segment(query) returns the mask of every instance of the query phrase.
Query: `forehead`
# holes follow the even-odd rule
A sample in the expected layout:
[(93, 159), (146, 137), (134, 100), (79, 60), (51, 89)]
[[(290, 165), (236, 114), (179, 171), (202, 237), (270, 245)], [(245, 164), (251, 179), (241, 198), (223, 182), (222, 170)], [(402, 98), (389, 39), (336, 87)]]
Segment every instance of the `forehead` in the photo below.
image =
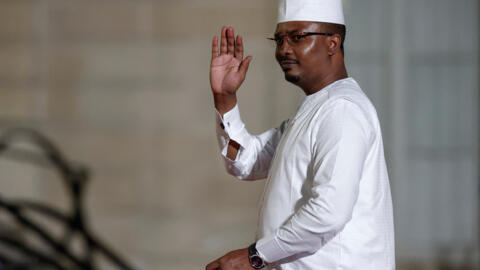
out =
[(317, 22), (305, 21), (288, 21), (290, 22), (286, 22), (278, 23), (276, 29), (275, 33), (288, 33), (296, 31), (300, 32), (309, 31), (318, 31), (321, 27), (321, 23)]

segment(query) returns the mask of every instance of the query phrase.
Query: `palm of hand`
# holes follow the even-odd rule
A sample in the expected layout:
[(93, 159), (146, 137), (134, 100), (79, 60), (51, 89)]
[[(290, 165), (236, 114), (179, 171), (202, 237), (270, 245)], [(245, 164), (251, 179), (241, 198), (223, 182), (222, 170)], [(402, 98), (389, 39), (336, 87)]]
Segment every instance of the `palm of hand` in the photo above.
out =
[(220, 49), (219, 51), (217, 37), (214, 37), (212, 41), (212, 55), (210, 71), (210, 80), (212, 91), (214, 95), (234, 95), (245, 78), (251, 58), (250, 56), (244, 59), (243, 58), (243, 39), (239, 36), (235, 37), (233, 28), (222, 27)]
[(238, 70), (242, 61), (236, 58), (231, 55), (221, 55), (213, 59), (212, 58), (211, 69), (211, 84), (214, 94), (234, 94), (244, 79), (245, 75)]

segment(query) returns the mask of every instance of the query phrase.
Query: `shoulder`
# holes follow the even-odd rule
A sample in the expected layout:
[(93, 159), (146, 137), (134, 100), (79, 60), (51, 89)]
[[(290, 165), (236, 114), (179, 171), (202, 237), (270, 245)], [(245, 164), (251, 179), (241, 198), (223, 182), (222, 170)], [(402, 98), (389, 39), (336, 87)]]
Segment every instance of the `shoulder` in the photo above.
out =
[(346, 100), (356, 105), (363, 110), (368, 110), (373, 106), (371, 102), (355, 80), (350, 78), (339, 81), (334, 87), (328, 89), (328, 98), (326, 103), (334, 103), (338, 100)]
[(334, 149), (341, 145), (352, 149), (369, 149), (373, 144), (376, 138), (375, 131), (371, 125), (366, 115), (357, 103), (345, 98), (336, 98), (327, 102), (316, 112), (317, 116), (315, 121), (313, 121), (310, 146), (312, 153), (323, 153), (329, 149)]
[(343, 110), (346, 112), (345, 117), (354, 117), (363, 122), (371, 129), (374, 130), (377, 125), (377, 115), (374, 106), (355, 80), (350, 78), (341, 81), (332, 88), (328, 90), (328, 98), (319, 109), (319, 113), (326, 113), (334, 111)]
[(374, 129), (368, 116), (358, 103), (346, 98), (336, 98), (328, 101), (317, 111), (317, 120), (316, 122), (320, 131), (331, 130), (338, 130), (339, 132), (343, 130), (347, 127), (350, 129), (355, 128), (356, 131), (361, 132), (364, 137), (369, 139), (374, 133)]
[(313, 134), (323, 136), (328, 135), (324, 132), (328, 130), (334, 133), (340, 134), (348, 130), (348, 132), (356, 132), (367, 141), (371, 142), (374, 138), (376, 133), (376, 113), (374, 107), (370, 101), (353, 79), (349, 80), (344, 80), (328, 90), (328, 96), (324, 103), (319, 105), (315, 111), (315, 117)]

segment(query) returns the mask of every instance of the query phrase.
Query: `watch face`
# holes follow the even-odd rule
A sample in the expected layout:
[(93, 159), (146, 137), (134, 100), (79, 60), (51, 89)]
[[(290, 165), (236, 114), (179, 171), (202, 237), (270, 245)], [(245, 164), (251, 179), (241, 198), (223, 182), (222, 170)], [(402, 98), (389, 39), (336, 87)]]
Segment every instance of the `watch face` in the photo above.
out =
[(254, 257), (251, 257), (251, 262), (252, 266), (256, 268), (257, 267), (261, 267), (263, 265), (263, 261), (260, 257), (256, 256), (252, 256)]

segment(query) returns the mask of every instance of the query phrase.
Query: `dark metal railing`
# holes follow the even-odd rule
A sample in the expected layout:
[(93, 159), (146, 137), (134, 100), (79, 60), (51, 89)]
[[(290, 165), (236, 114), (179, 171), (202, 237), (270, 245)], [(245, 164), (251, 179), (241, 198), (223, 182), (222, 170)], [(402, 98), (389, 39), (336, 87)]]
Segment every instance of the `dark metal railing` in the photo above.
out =
[[(66, 212), (36, 201), (7, 199), (0, 194), (0, 214), (8, 216), (18, 226), (22, 228), (20, 235), (0, 231), (0, 269), (60, 269), (86, 269), (93, 270), (98, 269), (97, 259), (100, 255), (109, 263), (117, 269), (129, 270), (133, 268), (95, 235), (88, 226), (86, 214), (83, 205), (83, 199), (87, 182), (89, 178), (89, 173), (86, 167), (68, 161), (55, 145), (39, 132), (31, 129), (18, 128), (8, 130), (0, 136), (0, 156), (22, 162), (44, 167), (54, 168), (58, 171), (70, 197), (70, 209)], [(28, 213), (34, 213), (63, 227), (63, 234), (59, 237), (54, 235), (43, 225)], [(27, 237), (34, 237), (40, 240), (42, 246), (38, 247), (28, 243)], [(75, 252), (72, 243), (76, 238), (81, 244), (81, 252)], [(23, 147), (18, 147), (18, 143), (33, 145), (38, 150), (27, 150)]]

